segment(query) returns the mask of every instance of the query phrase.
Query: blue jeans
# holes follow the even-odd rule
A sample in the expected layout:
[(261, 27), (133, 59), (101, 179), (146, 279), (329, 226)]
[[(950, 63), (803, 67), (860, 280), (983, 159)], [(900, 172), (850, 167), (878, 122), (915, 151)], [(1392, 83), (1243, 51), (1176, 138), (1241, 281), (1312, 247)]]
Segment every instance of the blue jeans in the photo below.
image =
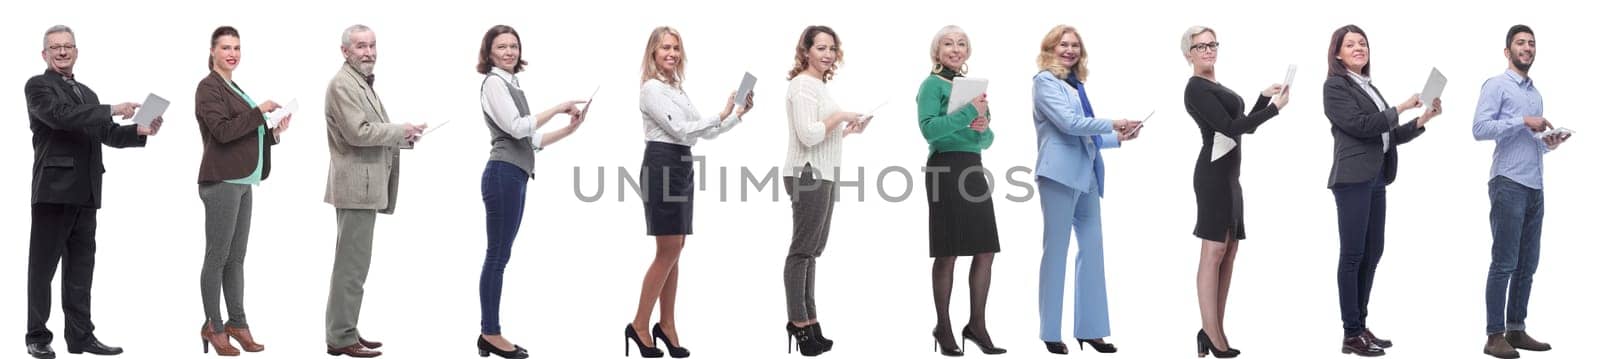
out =
[(1078, 241), (1074, 301), (1074, 337), (1084, 339), (1096, 339), (1110, 336), (1110, 331), (1103, 252), (1100, 199), (1094, 191), (1080, 192), (1054, 181), (1041, 178), (1038, 182), (1041, 194), (1041, 204), (1044, 215), (1043, 255), (1041, 259), (1039, 293), (1040, 339), (1046, 342), (1061, 342), (1061, 327), (1067, 252), (1070, 239), (1075, 231)]
[(480, 279), (481, 333), (487, 335), (498, 335), (502, 332), (499, 323), (499, 307), (501, 296), (504, 270), (509, 260), (514, 239), (517, 235), (523, 217), (529, 174), (512, 164), (501, 161), (489, 161), (484, 170), (481, 182), (481, 192), (486, 214), (487, 249)]
[(1366, 329), (1367, 310), (1377, 266), (1384, 251), (1386, 208), (1386, 185), (1381, 175), (1365, 182), (1335, 184), (1332, 189), (1337, 209), (1340, 250), (1337, 271), (1337, 284), (1345, 338), (1361, 335)]
[(1486, 290), (1487, 334), (1501, 333), (1509, 330), (1524, 330), (1533, 277), (1538, 265), (1542, 223), (1544, 212), (1544, 200), (1542, 190), (1526, 187), (1505, 177), (1494, 177), (1489, 184), (1491, 206), (1490, 221), (1493, 238), (1491, 265), (1488, 272)]

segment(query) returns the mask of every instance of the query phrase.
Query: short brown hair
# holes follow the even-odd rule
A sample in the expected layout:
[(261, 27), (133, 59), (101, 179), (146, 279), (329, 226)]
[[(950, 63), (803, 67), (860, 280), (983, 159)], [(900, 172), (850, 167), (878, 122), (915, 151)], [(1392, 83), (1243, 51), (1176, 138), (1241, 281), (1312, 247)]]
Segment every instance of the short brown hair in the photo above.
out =
[[(503, 34), (511, 34), (516, 38), (518, 47), (521, 47), (520, 35), (512, 27), (505, 25), (495, 25), (488, 30), (485, 34), (480, 48), (476, 70), (481, 74), (488, 74), (494, 67), (494, 63), (492, 59), (492, 51), (494, 39)], [(515, 73), (521, 72), (528, 63), (521, 58), (520, 52), (518, 58), (518, 62), (512, 72)]]
[(825, 82), (831, 80), (835, 70), (843, 61), (843, 54), (841, 42), (835, 32), (830, 27), (819, 25), (813, 25), (806, 28), (802, 33), (795, 48), (794, 66), (789, 72), (787, 78), (791, 80), (807, 69), (806, 53), (815, 45), (817, 35), (826, 34), (833, 38), (835, 60), (829, 69), (824, 70), (823, 76), (819, 79)]

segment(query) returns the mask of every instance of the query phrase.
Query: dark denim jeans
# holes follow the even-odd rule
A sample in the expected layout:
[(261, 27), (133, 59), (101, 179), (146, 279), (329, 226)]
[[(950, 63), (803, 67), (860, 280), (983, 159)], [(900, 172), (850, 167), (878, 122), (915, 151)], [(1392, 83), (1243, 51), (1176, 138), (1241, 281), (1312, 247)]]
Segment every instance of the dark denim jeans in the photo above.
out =
[(481, 333), (487, 335), (499, 335), (501, 328), (499, 324), (499, 312), (504, 270), (509, 260), (513, 243), (523, 218), (529, 175), (516, 166), (502, 161), (488, 161), (482, 176), (481, 191), (486, 213), (487, 249), (480, 279)]
[(1538, 265), (1542, 222), (1544, 214), (1544, 199), (1542, 190), (1526, 187), (1505, 177), (1494, 177), (1489, 184), (1489, 192), (1491, 200), (1490, 222), (1493, 236), (1492, 261), (1488, 272), (1486, 290), (1487, 334), (1501, 333), (1509, 330), (1524, 330), (1533, 277)]

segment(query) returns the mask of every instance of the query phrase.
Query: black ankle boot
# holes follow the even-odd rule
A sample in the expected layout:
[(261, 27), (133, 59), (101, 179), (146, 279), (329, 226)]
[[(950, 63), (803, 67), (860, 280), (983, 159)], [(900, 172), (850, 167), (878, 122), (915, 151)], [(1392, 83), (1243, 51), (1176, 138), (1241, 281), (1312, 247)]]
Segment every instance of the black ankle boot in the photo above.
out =
[(825, 345), (821, 342), (815, 334), (815, 325), (800, 327), (796, 326), (791, 322), (786, 323), (786, 329), (791, 343), (789, 352), (792, 353), (794, 348), (798, 347), (802, 355), (807, 357), (816, 356), (826, 351)]

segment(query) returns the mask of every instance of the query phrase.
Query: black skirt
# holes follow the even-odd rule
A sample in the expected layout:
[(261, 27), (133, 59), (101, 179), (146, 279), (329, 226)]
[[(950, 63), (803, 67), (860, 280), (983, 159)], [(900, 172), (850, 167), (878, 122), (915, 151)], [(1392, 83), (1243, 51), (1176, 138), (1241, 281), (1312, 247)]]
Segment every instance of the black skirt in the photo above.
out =
[[(977, 254), (999, 252), (999, 240), (990, 185), (983, 171), (980, 154), (970, 152), (940, 152), (934, 154), (928, 159), (925, 177), (929, 207), (929, 217), (928, 228), (930, 257), (970, 256)], [(961, 174), (970, 171), (963, 179)]]
[(692, 234), (694, 188), (693, 183), (692, 153), (689, 146), (653, 141), (649, 141), (646, 146), (640, 172), (640, 185), (644, 193), (643, 204), (647, 228), (647, 235), (653, 236), (668, 235), (687, 235)]

